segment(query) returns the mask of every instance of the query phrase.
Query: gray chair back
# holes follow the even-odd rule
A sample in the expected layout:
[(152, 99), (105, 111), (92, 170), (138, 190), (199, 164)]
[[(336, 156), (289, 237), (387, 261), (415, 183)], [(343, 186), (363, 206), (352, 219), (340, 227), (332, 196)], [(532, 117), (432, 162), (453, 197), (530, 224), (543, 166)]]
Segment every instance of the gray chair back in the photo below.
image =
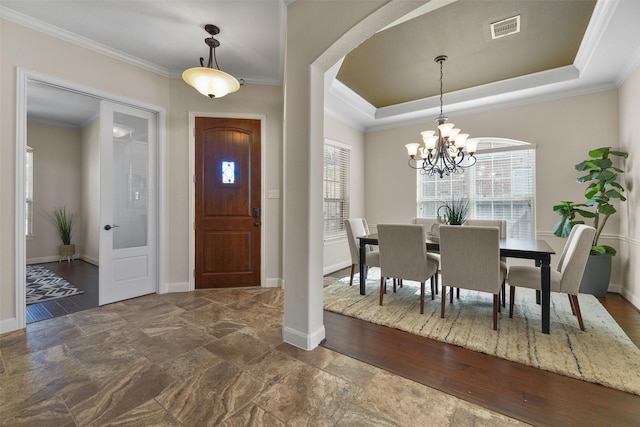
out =
[(434, 272), (435, 266), (427, 261), (426, 247), (422, 225), (414, 224), (378, 224), (377, 228), (378, 232), (381, 276), (385, 277), (412, 280), (420, 283), (430, 278)]
[(465, 223), (465, 225), (470, 226), (485, 226), (498, 227), (500, 231), (500, 239), (507, 239), (507, 220), (481, 219), (468, 219)]
[(499, 246), (500, 232), (497, 227), (444, 225), (440, 227), (440, 246), (442, 281), (443, 286), (449, 286), (487, 292), (495, 295), (500, 292), (503, 280), (500, 265), (500, 250)]
[(559, 291), (573, 295), (577, 295), (582, 278), (590, 252), (596, 231), (593, 227), (582, 224), (578, 224), (573, 227), (564, 247), (556, 270), (561, 274), (560, 285)]
[(357, 238), (365, 235), (369, 234), (368, 226), (364, 218), (351, 218), (345, 220), (345, 224), (346, 230), (349, 246), (352, 264), (355, 265), (359, 265), (359, 242)]

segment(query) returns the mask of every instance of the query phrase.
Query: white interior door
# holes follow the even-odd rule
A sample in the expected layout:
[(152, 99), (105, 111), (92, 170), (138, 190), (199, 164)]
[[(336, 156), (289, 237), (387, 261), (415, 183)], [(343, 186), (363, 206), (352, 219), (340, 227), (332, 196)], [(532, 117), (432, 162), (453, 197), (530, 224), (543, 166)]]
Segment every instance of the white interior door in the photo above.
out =
[(100, 212), (99, 301), (100, 305), (157, 292), (157, 201), (156, 186), (157, 118), (154, 113), (101, 100), (100, 117), (100, 175), (101, 179), (100, 202)]

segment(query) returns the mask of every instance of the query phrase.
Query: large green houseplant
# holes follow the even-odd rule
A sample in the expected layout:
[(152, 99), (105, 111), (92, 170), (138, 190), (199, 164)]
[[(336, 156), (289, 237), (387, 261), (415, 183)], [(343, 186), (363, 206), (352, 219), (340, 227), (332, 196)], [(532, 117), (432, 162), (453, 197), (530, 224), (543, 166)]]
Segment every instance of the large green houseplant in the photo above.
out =
[(77, 212), (69, 212), (65, 206), (61, 208), (56, 208), (50, 211), (46, 211), (45, 214), (54, 226), (62, 243), (59, 247), (59, 253), (60, 257), (67, 257), (68, 261), (75, 253), (75, 244), (70, 243), (79, 215)]
[[(618, 212), (611, 202), (616, 199), (623, 203), (627, 199), (623, 194), (625, 190), (619, 181), (619, 176), (625, 171), (613, 165), (610, 155), (627, 159), (628, 153), (620, 151), (614, 151), (608, 146), (588, 151), (590, 158), (575, 165), (575, 170), (588, 173), (576, 179), (577, 183), (586, 183), (587, 187), (584, 194), (586, 200), (582, 203), (575, 203), (571, 201), (563, 201), (559, 204), (553, 206), (553, 210), (561, 216), (554, 228), (554, 234), (559, 237), (568, 237), (574, 224), (585, 224), (584, 219), (588, 219), (596, 230), (591, 250), (591, 255), (583, 279), (583, 287), (591, 288), (585, 285), (585, 279), (590, 277), (602, 283), (592, 285), (599, 289), (591, 292), (602, 297), (605, 293), (609, 283), (611, 260), (611, 256), (616, 255), (616, 249), (607, 245), (601, 245), (599, 241), (602, 231), (610, 216)], [(603, 255), (598, 260), (594, 260), (594, 256)], [(606, 284), (602, 282), (606, 274)], [(587, 292), (592, 290), (587, 288)], [(599, 264), (595, 267), (595, 263)]]

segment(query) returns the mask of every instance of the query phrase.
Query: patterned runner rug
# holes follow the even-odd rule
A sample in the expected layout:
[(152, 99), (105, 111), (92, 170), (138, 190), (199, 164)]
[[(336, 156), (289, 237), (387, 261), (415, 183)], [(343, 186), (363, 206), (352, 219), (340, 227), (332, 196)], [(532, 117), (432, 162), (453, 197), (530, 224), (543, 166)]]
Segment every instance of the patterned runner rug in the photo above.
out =
[(326, 310), (390, 327), (556, 373), (640, 395), (640, 351), (593, 295), (579, 294), (579, 300), (586, 331), (581, 331), (565, 294), (552, 293), (551, 310), (551, 335), (541, 333), (540, 306), (535, 303), (535, 290), (521, 288), (517, 290), (513, 319), (508, 318), (508, 304), (499, 315), (498, 330), (492, 331), (492, 295), (461, 289), (460, 299), (454, 298), (453, 304), (446, 302), (445, 319), (440, 318), (440, 294), (432, 301), (427, 283), (424, 315), (419, 314), (419, 283), (405, 281), (396, 294), (392, 294), (392, 285), (388, 283), (383, 306), (379, 306), (379, 268), (371, 268), (367, 279), (367, 296), (359, 295), (359, 277), (355, 274), (353, 286), (349, 286), (349, 277), (342, 278), (324, 287), (324, 306)]
[(43, 267), (28, 265), (26, 268), (26, 304), (28, 305), (84, 293), (64, 279), (55, 273)]

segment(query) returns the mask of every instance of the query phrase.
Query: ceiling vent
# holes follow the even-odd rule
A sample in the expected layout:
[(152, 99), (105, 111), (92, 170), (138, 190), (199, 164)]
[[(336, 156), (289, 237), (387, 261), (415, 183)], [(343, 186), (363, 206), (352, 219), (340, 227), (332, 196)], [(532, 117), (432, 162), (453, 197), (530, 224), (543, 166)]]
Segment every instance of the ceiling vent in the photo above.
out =
[(490, 24), (491, 33), (492, 39), (495, 39), (520, 32), (520, 15), (512, 17)]

